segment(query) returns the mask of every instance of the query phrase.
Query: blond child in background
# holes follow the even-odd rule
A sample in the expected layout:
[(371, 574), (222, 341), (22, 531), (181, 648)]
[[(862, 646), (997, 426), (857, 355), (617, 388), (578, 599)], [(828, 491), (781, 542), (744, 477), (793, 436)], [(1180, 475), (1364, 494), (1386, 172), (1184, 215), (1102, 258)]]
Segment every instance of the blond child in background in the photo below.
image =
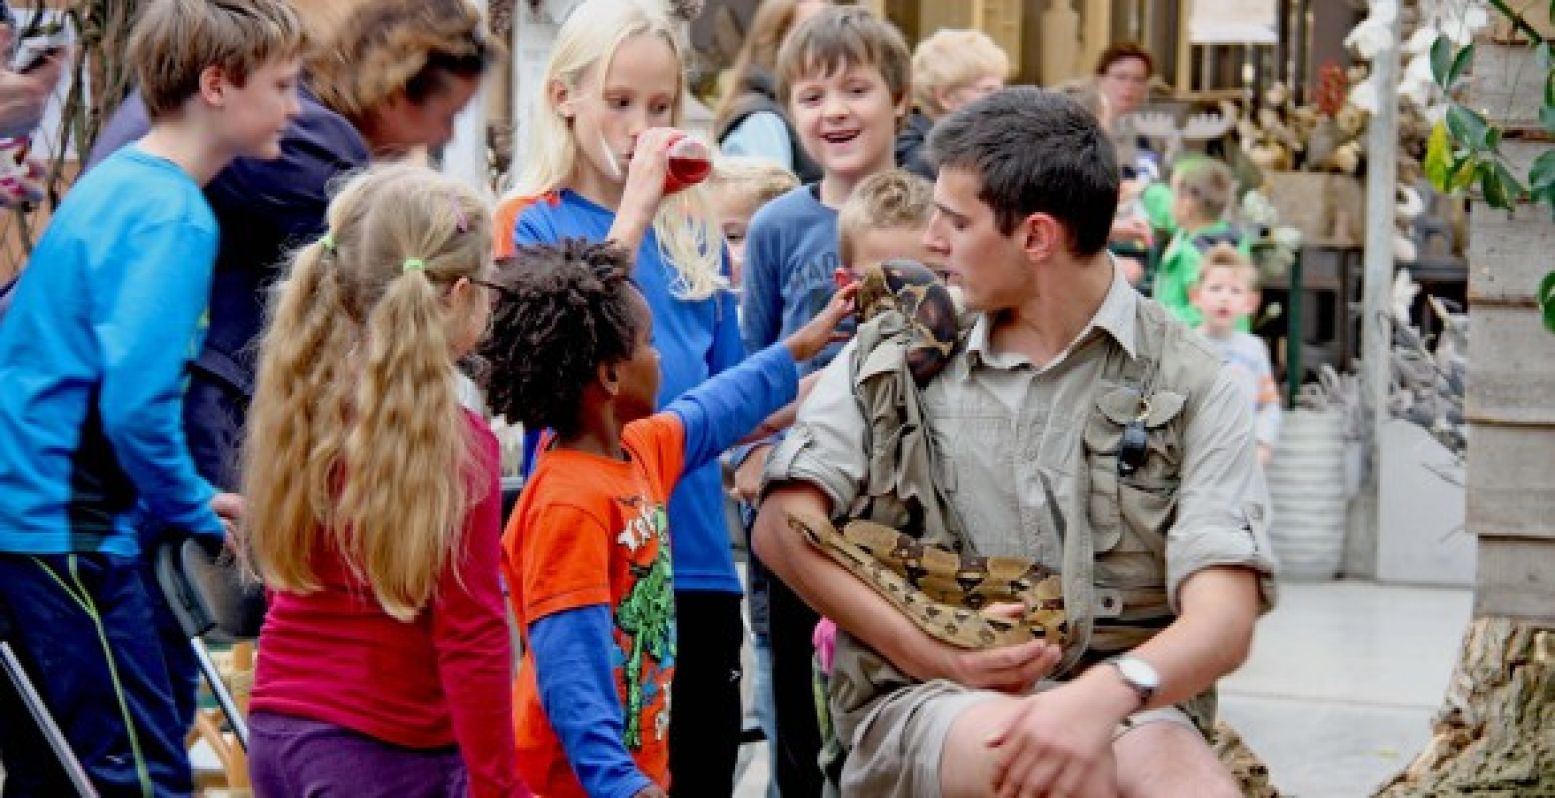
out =
[(916, 44), (912, 58), (913, 111), (905, 120), (895, 142), (895, 155), (898, 166), (932, 181), (936, 171), (924, 152), (925, 141), (937, 121), (968, 103), (1003, 87), (1010, 74), (1010, 58), (989, 35), (981, 31), (964, 29), (941, 29)]
[(1254, 406), (1257, 455), (1260, 465), (1268, 466), (1280, 435), (1281, 407), (1277, 387), (1274, 381), (1268, 348), (1261, 338), (1237, 329), (1238, 321), (1257, 309), (1258, 271), (1245, 256), (1229, 244), (1221, 243), (1207, 252), (1197, 283), (1191, 289), (1192, 303), (1204, 319), (1198, 329), (1214, 348), (1245, 389)]
[(710, 197), (729, 251), (731, 284), (737, 289), (740, 285), (745, 262), (747, 232), (751, 218), (765, 204), (799, 186), (799, 180), (791, 171), (766, 159), (753, 156), (721, 156), (715, 160), (713, 170), (708, 182)]

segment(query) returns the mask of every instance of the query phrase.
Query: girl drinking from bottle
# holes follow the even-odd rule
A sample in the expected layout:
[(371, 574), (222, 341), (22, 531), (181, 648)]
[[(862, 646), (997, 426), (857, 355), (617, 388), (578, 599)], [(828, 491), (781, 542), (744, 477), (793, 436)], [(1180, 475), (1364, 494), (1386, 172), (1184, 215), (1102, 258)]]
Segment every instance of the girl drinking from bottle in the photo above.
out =
[[(559, 30), (536, 102), (523, 172), (497, 215), (497, 252), (511, 251), (515, 245), (555, 244), (566, 238), (616, 242), (633, 258), (631, 278), (646, 300), (653, 319), (653, 343), (662, 355), (663, 381), (656, 398), (658, 408), (743, 359), (734, 297), (728, 289), (726, 250), (703, 189), (692, 184), (707, 172), (671, 170), (672, 157), (694, 161), (696, 153), (679, 153), (689, 142), (678, 129), (685, 90), (681, 45), (672, 22), (646, 4), (624, 0), (588, 0), (575, 9)], [(670, 768), (677, 794), (730, 795), (740, 729), (741, 585), (731, 557), (718, 463), (710, 461), (686, 473), (669, 499), (668, 520), (673, 531), (675, 604), (679, 619), (674, 686), (679, 695), (669, 728)], [(528, 462), (538, 436), (531, 433)]]

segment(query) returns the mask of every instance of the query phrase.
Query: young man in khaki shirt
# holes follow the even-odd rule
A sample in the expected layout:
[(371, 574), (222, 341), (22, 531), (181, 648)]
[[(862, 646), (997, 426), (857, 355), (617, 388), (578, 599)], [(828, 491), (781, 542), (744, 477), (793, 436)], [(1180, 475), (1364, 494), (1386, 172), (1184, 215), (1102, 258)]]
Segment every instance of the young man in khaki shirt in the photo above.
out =
[[(906, 796), (1059, 795), (1237, 795), (1237, 788), (1202, 736), (1213, 714), (1212, 685), (1246, 658), (1256, 617), (1272, 602), (1267, 493), (1256, 464), (1252, 418), (1235, 385), (1201, 341), (1126, 284), (1104, 250), (1119, 186), (1112, 147), (1093, 119), (1067, 98), (1033, 89), (1010, 89), (976, 102), (941, 123), (929, 143), (940, 167), (927, 245), (943, 257), (977, 319), (946, 370), (920, 391), (943, 491), (977, 553), (1025, 556), (1053, 569), (1096, 574), (1083, 582), (1086, 607), (1098, 620), (1086, 650), (1069, 656), (1044, 641), (974, 652), (941, 644), (786, 525), (794, 509), (846, 518), (883, 481), (870, 474), (869, 428), (854, 390), (851, 349), (832, 363), (801, 410), (794, 432), (772, 455), (754, 545), (768, 566), (842, 630), (838, 650), (850, 647), (865, 667), (833, 676), (832, 703), (849, 756), (841, 776), (843, 794)], [(1119, 460), (1116, 436), (1097, 410), (1125, 386), (1120, 374), (1150, 373), (1136, 399), (1151, 447), (1141, 469), (1106, 471)], [(1159, 624), (1109, 649), (1105, 608), (1123, 611), (1156, 595)], [(1087, 545), (1083, 569), (1074, 568), (1065, 544), (1075, 535)], [(1114, 490), (1099, 505), (1096, 490)]]

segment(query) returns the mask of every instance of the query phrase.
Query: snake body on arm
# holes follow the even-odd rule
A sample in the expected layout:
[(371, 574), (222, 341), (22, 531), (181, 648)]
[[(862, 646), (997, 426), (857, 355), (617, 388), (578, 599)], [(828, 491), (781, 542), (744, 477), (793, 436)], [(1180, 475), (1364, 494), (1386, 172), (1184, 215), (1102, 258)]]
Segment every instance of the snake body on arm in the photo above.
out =
[[(1063, 645), (1067, 629), (1061, 577), (1033, 561), (1014, 557), (986, 557), (958, 553), (924, 542), (886, 526), (864, 520), (849, 521), (840, 531), (824, 516), (790, 512), (786, 523), (813, 545), (878, 592), (931, 637), (954, 646), (971, 649), (1006, 646), (1041, 639)], [(957, 310), (948, 290), (928, 268), (910, 260), (889, 260), (863, 272), (857, 303), (860, 322), (891, 309), (903, 314), (912, 330), (905, 358), (916, 385), (923, 386), (946, 365), (958, 344)], [(1018, 615), (999, 605), (1021, 605)]]

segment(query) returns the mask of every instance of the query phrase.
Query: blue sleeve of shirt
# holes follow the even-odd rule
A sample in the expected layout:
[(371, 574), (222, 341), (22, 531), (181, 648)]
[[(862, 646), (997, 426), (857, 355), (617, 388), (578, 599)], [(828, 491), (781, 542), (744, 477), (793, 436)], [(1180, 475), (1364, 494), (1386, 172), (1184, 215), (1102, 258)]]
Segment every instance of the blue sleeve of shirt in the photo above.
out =
[(93, 327), (104, 363), (99, 408), (105, 433), (140, 499), (154, 516), (171, 526), (195, 533), (223, 535), (223, 524), (208, 505), (216, 490), (197, 473), (183, 431), (182, 402), (187, 366), (208, 301), (208, 280), (194, 279), (192, 269), (209, 269), (215, 258), (216, 241), (213, 233), (176, 220), (135, 229), (117, 245), (101, 274), (105, 288), (101, 303), (95, 306)]
[(776, 342), (781, 331), (783, 300), (781, 292), (781, 258), (777, 226), (759, 213), (748, 231), (746, 261), (741, 285), (740, 324), (743, 342), (747, 353), (752, 354)]
[(684, 429), (685, 445), (683, 471), (689, 472), (712, 460), (776, 411), (797, 397), (798, 367), (785, 345), (778, 344), (765, 349), (731, 369), (712, 378), (674, 400), (665, 409), (680, 417)]
[(629, 798), (653, 783), (639, 770), (622, 742), (624, 727), (623, 709), (618, 698), (609, 652), (615, 649), (610, 633), (610, 609), (602, 604), (576, 608), (545, 616), (529, 627), (529, 640), (533, 648), (540, 699), (549, 722), (561, 740), (571, 766), (588, 795), (609, 798)]

